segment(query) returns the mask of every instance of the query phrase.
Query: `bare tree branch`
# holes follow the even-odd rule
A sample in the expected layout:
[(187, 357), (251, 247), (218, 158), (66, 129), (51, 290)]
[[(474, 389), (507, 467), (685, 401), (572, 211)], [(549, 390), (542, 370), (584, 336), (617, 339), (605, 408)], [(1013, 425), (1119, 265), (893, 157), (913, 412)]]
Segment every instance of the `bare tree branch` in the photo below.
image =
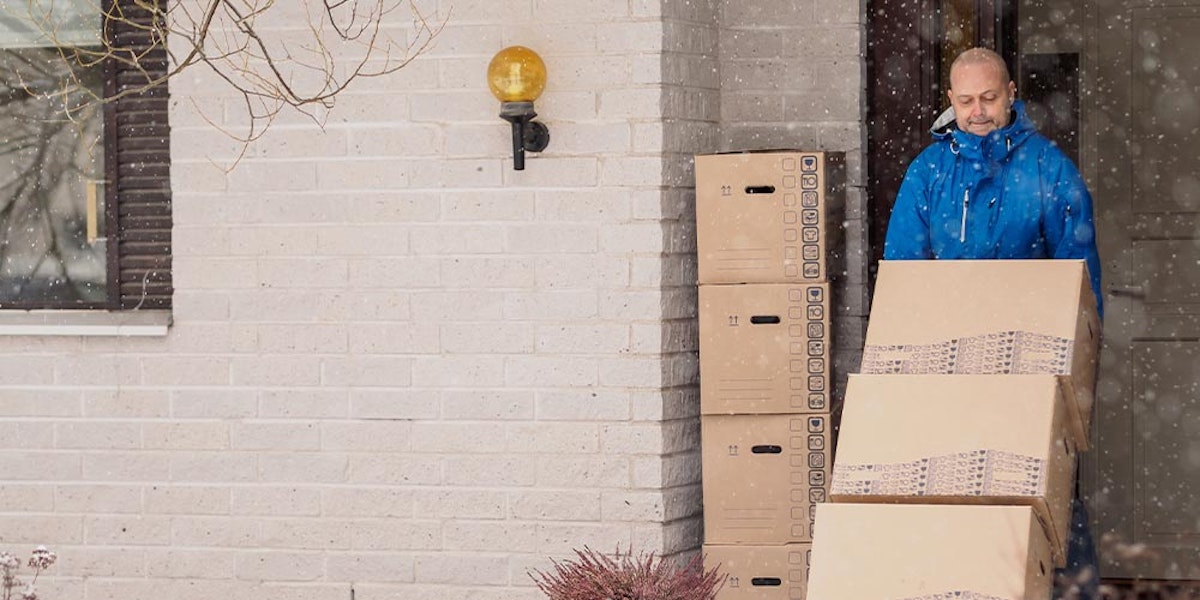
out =
[[(430, 22), (415, 0), (153, 0), (112, 0), (105, 10), (98, 0), (79, 0), (103, 15), (103, 34), (96, 44), (84, 44), (69, 38), (47, 0), (9, 0), (8, 6), (23, 5), (26, 14), (16, 14), (32, 23), (57, 48), (61, 59), (85, 67), (113, 60), (141, 75), (139, 81), (127, 83), (108, 96), (91, 91), (78, 80), (64, 81), (53, 90), (32, 83), (24, 73), (16, 74), (28, 92), (46, 98), (87, 93), (92, 101), (68, 107), (70, 111), (84, 110), (87, 105), (106, 103), (152, 90), (194, 67), (204, 65), (243, 99), (250, 121), (244, 134), (234, 136), (245, 142), (258, 138), (283, 110), (294, 109), (321, 123), (312, 107), (331, 108), (339, 95), (360, 78), (380, 77), (397, 72), (426, 50), (447, 22)], [(411, 15), (405, 41), (399, 42), (388, 32), (399, 29), (387, 21), (404, 13)], [(285, 22), (283, 15), (291, 16), (302, 6), (305, 21), (302, 35), (293, 22)]]

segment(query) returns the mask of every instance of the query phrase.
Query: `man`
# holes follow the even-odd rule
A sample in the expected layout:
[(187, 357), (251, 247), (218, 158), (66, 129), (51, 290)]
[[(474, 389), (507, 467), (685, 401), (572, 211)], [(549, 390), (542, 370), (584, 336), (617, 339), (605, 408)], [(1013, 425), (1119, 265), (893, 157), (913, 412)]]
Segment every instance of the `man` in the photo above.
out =
[(885, 259), (1027, 259), (1031, 258), (1086, 259), (1095, 298), (1100, 304), (1100, 263), (1095, 243), (1091, 197), (1075, 166), (1063, 152), (1036, 130), (1025, 114), (1023, 102), (1015, 100), (1016, 87), (1002, 58), (991, 50), (976, 48), (963, 52), (951, 65), (950, 109), (940, 116), (931, 130), (935, 141), (912, 162), (903, 181), (892, 212), (885, 242)]
[[(1095, 241), (1091, 197), (1073, 162), (1049, 140), (1037, 132), (1016, 97), (1015, 85), (1001, 56), (990, 50), (977, 48), (965, 51), (951, 64), (949, 99), (952, 107), (939, 117), (931, 130), (935, 141), (918, 155), (909, 167), (894, 206), (885, 241), (884, 259), (1085, 259), (1101, 315), (1103, 311), (1100, 289), (1101, 267)], [(1075, 492), (1067, 568), (1055, 578), (1062, 583), (1055, 596), (1061, 598), (1099, 598), (1096, 555), (1085, 509)]]

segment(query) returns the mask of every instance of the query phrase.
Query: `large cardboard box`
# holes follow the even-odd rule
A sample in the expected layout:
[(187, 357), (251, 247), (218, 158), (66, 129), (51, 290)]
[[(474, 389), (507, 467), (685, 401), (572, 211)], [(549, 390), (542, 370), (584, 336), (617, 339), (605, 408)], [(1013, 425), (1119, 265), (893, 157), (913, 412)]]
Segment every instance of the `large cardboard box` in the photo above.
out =
[(828, 503), (818, 506), (817, 515), (820, 524), (814, 541), (807, 600), (925, 599), (1049, 600), (1053, 574), (1049, 542), (1030, 507), (1016, 506), (844, 504)]
[(1053, 374), (1059, 376), (1066, 397), (1075, 400), (1068, 405), (1078, 445), (1088, 449), (1100, 328), (1095, 302), (1084, 260), (917, 260), (880, 262), (862, 362), (861, 373)]
[(702, 483), (705, 535), (705, 544), (775, 545), (811, 541), (814, 505), (827, 499), (830, 458), (830, 420), (827, 414), (804, 415), (705, 415), (701, 417), (702, 433)]
[(809, 564), (811, 555), (811, 543), (774, 546), (705, 545), (703, 549), (705, 569), (716, 568), (727, 577), (724, 584), (717, 594), (714, 600), (804, 600), (807, 585)]
[(852, 374), (848, 382), (830, 487), (830, 500), (837, 502), (884, 502), (986, 504), (1019, 504), (1032, 506), (1049, 531), (1056, 564), (1064, 566), (1076, 464), (1076, 450), (1069, 424), (1066, 403), (1054, 375), (868, 375)]
[(695, 157), (697, 242), (699, 265), (699, 283), (767, 283), (827, 281), (830, 251), (840, 241), (845, 189), (845, 162), (843, 153), (784, 151), (699, 155)]
[(829, 411), (829, 306), (829, 284), (747, 284), (743, 285), (700, 285), (699, 290), (700, 385), (702, 414), (820, 413)]

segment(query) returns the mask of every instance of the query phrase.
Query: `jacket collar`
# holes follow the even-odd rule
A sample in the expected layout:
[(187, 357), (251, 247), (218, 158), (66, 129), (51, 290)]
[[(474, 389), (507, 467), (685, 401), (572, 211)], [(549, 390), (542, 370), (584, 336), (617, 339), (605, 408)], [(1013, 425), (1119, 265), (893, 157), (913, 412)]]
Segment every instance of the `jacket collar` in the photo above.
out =
[(1026, 114), (1024, 101), (1017, 100), (1012, 109), (1012, 118), (1006, 127), (989, 133), (984, 137), (959, 130), (956, 124), (952, 107), (945, 110), (938, 116), (930, 130), (935, 140), (942, 141), (950, 141), (952, 152), (974, 159), (989, 158), (993, 160), (1002, 160), (1037, 130)]

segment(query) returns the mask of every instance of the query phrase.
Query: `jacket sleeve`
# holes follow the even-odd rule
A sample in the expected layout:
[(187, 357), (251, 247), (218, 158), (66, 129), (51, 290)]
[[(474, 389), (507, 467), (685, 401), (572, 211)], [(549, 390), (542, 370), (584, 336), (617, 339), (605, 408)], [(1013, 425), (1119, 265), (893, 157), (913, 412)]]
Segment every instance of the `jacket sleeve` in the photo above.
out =
[(890, 260), (919, 259), (934, 259), (930, 239), (929, 216), (930, 211), (928, 170), (923, 152), (909, 166), (893, 206), (885, 238), (884, 258)]
[(1050, 259), (1085, 259), (1092, 286), (1099, 313), (1103, 317), (1103, 297), (1101, 283), (1101, 266), (1096, 241), (1092, 199), (1080, 174), (1070, 159), (1055, 147), (1051, 146), (1045, 158), (1044, 171), (1046, 178), (1043, 185), (1050, 195), (1043, 223), (1043, 232)]

